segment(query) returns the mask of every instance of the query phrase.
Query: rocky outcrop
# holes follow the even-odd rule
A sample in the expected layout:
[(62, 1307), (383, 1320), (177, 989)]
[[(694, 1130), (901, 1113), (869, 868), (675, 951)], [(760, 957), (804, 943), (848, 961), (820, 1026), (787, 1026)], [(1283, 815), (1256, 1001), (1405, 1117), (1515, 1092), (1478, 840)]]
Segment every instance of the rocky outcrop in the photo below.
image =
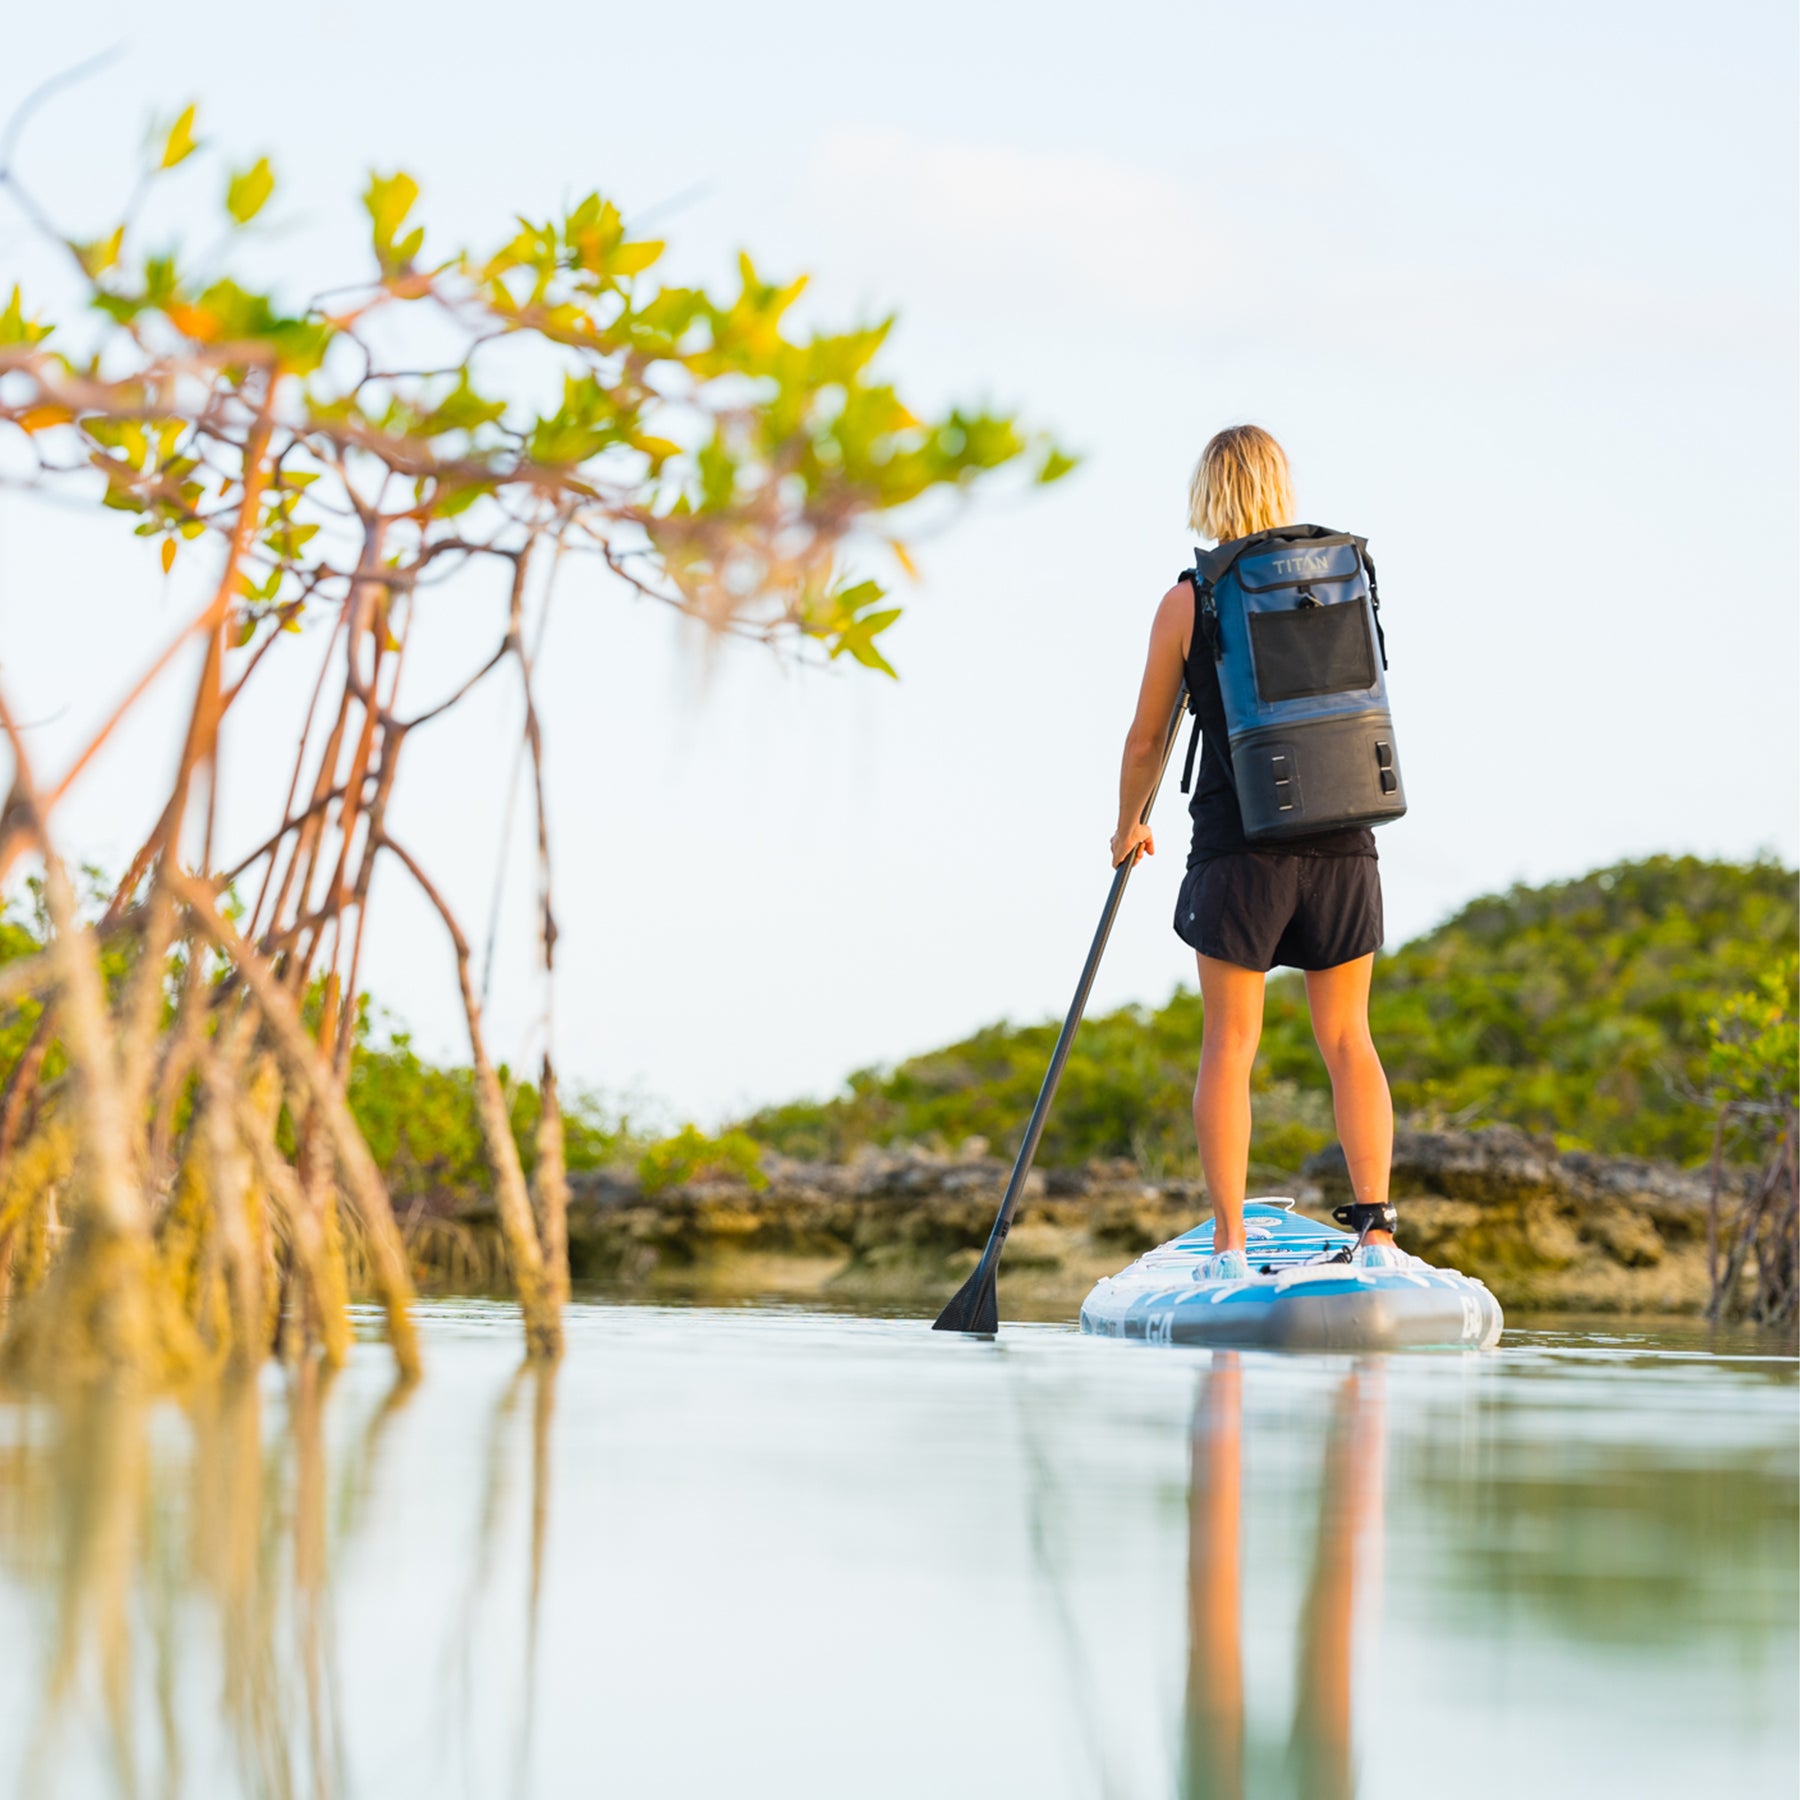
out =
[[(947, 1295), (972, 1268), (993, 1222), (1011, 1168), (976, 1143), (954, 1158), (915, 1149), (862, 1153), (843, 1165), (767, 1160), (768, 1187), (756, 1191), (741, 1183), (701, 1182), (650, 1197), (617, 1176), (573, 1177), (569, 1221), (571, 1265), (575, 1278), (656, 1293), (822, 1296), (920, 1309)], [(1185, 1228), (1204, 1213), (1203, 1188), (1194, 1180), (1150, 1181), (1130, 1162), (1031, 1174), (1006, 1251), (1009, 1305), (1065, 1317), (1098, 1277)]]
[[(916, 1148), (862, 1153), (842, 1165), (768, 1159), (766, 1188), (706, 1181), (651, 1196), (619, 1173), (573, 1177), (568, 1236), (575, 1278), (642, 1295), (772, 1296), (882, 1304), (899, 1311), (933, 1311), (975, 1263), (1010, 1170), (978, 1141), (951, 1157)], [(1507, 1127), (1484, 1131), (1402, 1133), (1396, 1141), (1393, 1190), (1401, 1211), (1401, 1243), (1419, 1255), (1482, 1277), (1511, 1310), (1694, 1312), (1705, 1304), (1708, 1177), (1652, 1162), (1558, 1153), (1554, 1145)], [(1068, 1318), (1094, 1280), (1206, 1216), (1205, 1190), (1197, 1180), (1152, 1178), (1128, 1161), (1032, 1174), (1007, 1249), (1003, 1290), (1011, 1315)], [(1341, 1152), (1317, 1156), (1290, 1188), (1303, 1211), (1322, 1218), (1349, 1193)]]
[[(1424, 1258), (1482, 1277), (1509, 1308), (1559, 1310), (1693, 1312), (1703, 1309), (1709, 1293), (1706, 1242), (1711, 1175), (1640, 1159), (1557, 1152), (1555, 1145), (1510, 1126), (1471, 1132), (1403, 1132), (1396, 1135), (1391, 1188), (1401, 1210), (1401, 1243)], [(1328, 1206), (1350, 1197), (1342, 1150), (1334, 1146), (1308, 1161), (1304, 1172)], [(1726, 1182), (1735, 1199), (1747, 1177), (1733, 1171)]]

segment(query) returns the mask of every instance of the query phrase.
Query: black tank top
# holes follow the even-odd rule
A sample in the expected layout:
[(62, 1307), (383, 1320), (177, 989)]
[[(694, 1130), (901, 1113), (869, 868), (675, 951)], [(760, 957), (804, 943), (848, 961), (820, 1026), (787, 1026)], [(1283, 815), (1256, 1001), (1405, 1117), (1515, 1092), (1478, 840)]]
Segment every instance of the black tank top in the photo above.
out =
[(1196, 620), (1192, 628), (1185, 674), (1202, 740), (1189, 808), (1194, 825), (1188, 868), (1222, 855), (1254, 849), (1257, 853), (1303, 856), (1377, 856), (1373, 831), (1367, 827), (1338, 830), (1285, 840), (1275, 845), (1251, 845), (1244, 834), (1231, 761), (1228, 728), (1214, 659)]

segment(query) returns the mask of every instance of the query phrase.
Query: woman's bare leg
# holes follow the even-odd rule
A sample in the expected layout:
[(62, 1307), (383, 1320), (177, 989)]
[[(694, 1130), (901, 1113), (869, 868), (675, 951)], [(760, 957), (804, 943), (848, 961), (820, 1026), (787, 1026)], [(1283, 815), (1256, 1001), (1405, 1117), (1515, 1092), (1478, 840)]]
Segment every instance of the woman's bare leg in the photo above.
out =
[[(1368, 1026), (1368, 1000), (1374, 958), (1370, 955), (1329, 969), (1306, 972), (1305, 981), (1315, 1037), (1330, 1074), (1336, 1123), (1356, 1201), (1367, 1204), (1384, 1205), (1388, 1199), (1393, 1137), (1393, 1112), (1388, 1083)], [(1392, 1234), (1371, 1230), (1366, 1241), (1391, 1244)]]
[(1237, 1353), (1216, 1351), (1197, 1397), (1191, 1444), (1189, 1565), (1189, 1647), (1183, 1800), (1244, 1800), (1244, 1683), (1242, 1666), (1241, 1369)]
[(1354, 1627), (1358, 1601), (1379, 1590), (1384, 1446), (1383, 1405), (1380, 1361), (1365, 1361), (1348, 1375), (1336, 1398), (1327, 1446), (1314, 1563), (1302, 1619), (1291, 1744), (1300, 1791), (1319, 1800), (1352, 1800), (1356, 1790), (1352, 1752)]
[(1265, 981), (1263, 972), (1201, 955), (1198, 962), (1204, 1012), (1203, 1044), (1194, 1101), (1194, 1120), (1201, 1163), (1215, 1218), (1214, 1251), (1246, 1248), (1243, 1215), (1251, 1127), (1250, 1076), (1262, 1029)]

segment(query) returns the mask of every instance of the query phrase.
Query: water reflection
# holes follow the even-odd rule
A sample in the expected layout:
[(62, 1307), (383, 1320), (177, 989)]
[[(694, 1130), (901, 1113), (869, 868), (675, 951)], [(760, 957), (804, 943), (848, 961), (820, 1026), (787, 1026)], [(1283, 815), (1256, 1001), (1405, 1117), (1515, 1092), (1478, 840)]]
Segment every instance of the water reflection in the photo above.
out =
[[(182, 1727), (183, 1663), (193, 1652), (196, 1612), (208, 1614), (220, 1672), (219, 1709), (242, 1787), (265, 1794), (333, 1793), (342, 1769), (325, 1519), (326, 1489), (321, 1427), (326, 1381), (310, 1366), (293, 1375), (285, 1394), (287, 1432), (273, 1450), (265, 1443), (263, 1389), (242, 1378), (206, 1390), (172, 1420), (127, 1391), (102, 1386), (35, 1410), (49, 1453), (39, 1456), (29, 1436), (8, 1475), (8, 1546), (46, 1559), (36, 1573), (51, 1602), (50, 1650), (22, 1790), (46, 1793), (90, 1681), (97, 1685), (105, 1722), (106, 1762), (120, 1794), (191, 1792)], [(147, 1656), (156, 1727), (153, 1743), (140, 1744), (136, 1727), (140, 1656)], [(187, 1440), (181, 1452), (168, 1440), (178, 1424)], [(149, 1630), (134, 1632), (134, 1614), (141, 1604)]]
[(395, 1390), (377, 1345), (328, 1382), (307, 1369), (217, 1387), (179, 1407), (101, 1390), (59, 1405), (0, 1395), (0, 1796), (39, 1800), (337, 1800), (560, 1800), (608, 1792), (915, 1800), (921, 1793), (1066, 1796), (1427, 1800), (1453, 1768), (1460, 1793), (1793, 1794), (1800, 1485), (1794, 1365), (1671, 1353), (1647, 1342), (1521, 1342), (1491, 1357), (1336, 1358), (1164, 1353), (1023, 1327), (992, 1347), (950, 1343), (921, 1325), (769, 1313), (574, 1308), (569, 1359), (554, 1375), (517, 1367), (513, 1318), (475, 1303), (431, 1310), (426, 1381)]
[[(333, 1377), (309, 1361), (270, 1383), (241, 1377), (204, 1389), (177, 1408), (105, 1386), (17, 1410), (25, 1429), (0, 1454), (0, 1537), (15, 1569), (48, 1603), (42, 1681), (16, 1792), (34, 1796), (59, 1791), (71, 1773), (77, 1789), (171, 1796), (216, 1792), (203, 1771), (226, 1740), (236, 1793), (324, 1800), (351, 1791), (332, 1567), (358, 1539), (368, 1498), (379, 1491), (383, 1446), (414, 1391), (404, 1378), (386, 1390), (333, 1470), (324, 1426)], [(510, 1470), (523, 1467), (530, 1481), (528, 1620), (515, 1763), (518, 1792), (526, 1786), (535, 1692), (537, 1624), (547, 1535), (555, 1372), (527, 1366), (507, 1383), (489, 1421), (485, 1487), (469, 1548), (465, 1589), (441, 1691), (448, 1746), (496, 1673), (478, 1666), (482, 1608)], [(183, 1722), (193, 1725), (195, 1665), (217, 1668), (217, 1713), (199, 1721), (200, 1755), (190, 1755)], [(524, 1457), (508, 1428), (530, 1393), (530, 1448)], [(104, 1726), (82, 1738), (83, 1715), (97, 1711)]]
[[(1355, 1791), (1352, 1726), (1358, 1599), (1379, 1590), (1385, 1437), (1383, 1375), (1379, 1360), (1370, 1360), (1346, 1374), (1333, 1397), (1311, 1571), (1299, 1626), (1294, 1711), (1287, 1761), (1292, 1790), (1307, 1800), (1347, 1800)], [(1221, 1352), (1201, 1380), (1194, 1416), (1189, 1500), (1188, 1651), (1182, 1790), (1186, 1800), (1243, 1800), (1246, 1790), (1245, 1690), (1242, 1649), (1243, 1573), (1243, 1368), (1237, 1353)]]
[[(476, 1722), (487, 1708), (490, 1691), (507, 1673), (483, 1657), (488, 1641), (484, 1627), (514, 1481), (523, 1465), (529, 1477), (529, 1543), (524, 1601), (525, 1628), (516, 1737), (511, 1754), (513, 1792), (529, 1793), (536, 1704), (540, 1619), (548, 1538), (552, 1427), (554, 1422), (557, 1368), (539, 1363), (524, 1363), (509, 1378), (490, 1414), (483, 1454), (480, 1496), (468, 1545), (460, 1566), (465, 1572), (445, 1650), (436, 1736), (442, 1754), (437, 1774), (442, 1779), (453, 1771), (442, 1763), (450, 1760), (466, 1791), (479, 1758), (474, 1738)], [(531, 1397), (529, 1453), (521, 1456), (517, 1428), (527, 1394)]]

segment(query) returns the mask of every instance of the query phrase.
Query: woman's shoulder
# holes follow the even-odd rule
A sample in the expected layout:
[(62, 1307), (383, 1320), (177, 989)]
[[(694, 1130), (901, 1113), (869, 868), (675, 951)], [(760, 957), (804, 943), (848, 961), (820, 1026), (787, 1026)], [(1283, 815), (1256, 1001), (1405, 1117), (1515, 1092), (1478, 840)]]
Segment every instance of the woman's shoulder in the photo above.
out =
[(1194, 589), (1186, 579), (1178, 579), (1164, 594), (1159, 601), (1153, 631), (1153, 637), (1171, 636), (1181, 643), (1184, 654), (1194, 618)]
[(1194, 588), (1191, 581), (1185, 575), (1176, 580), (1162, 595), (1158, 605), (1158, 615), (1170, 614), (1184, 618), (1191, 618), (1194, 604)]

